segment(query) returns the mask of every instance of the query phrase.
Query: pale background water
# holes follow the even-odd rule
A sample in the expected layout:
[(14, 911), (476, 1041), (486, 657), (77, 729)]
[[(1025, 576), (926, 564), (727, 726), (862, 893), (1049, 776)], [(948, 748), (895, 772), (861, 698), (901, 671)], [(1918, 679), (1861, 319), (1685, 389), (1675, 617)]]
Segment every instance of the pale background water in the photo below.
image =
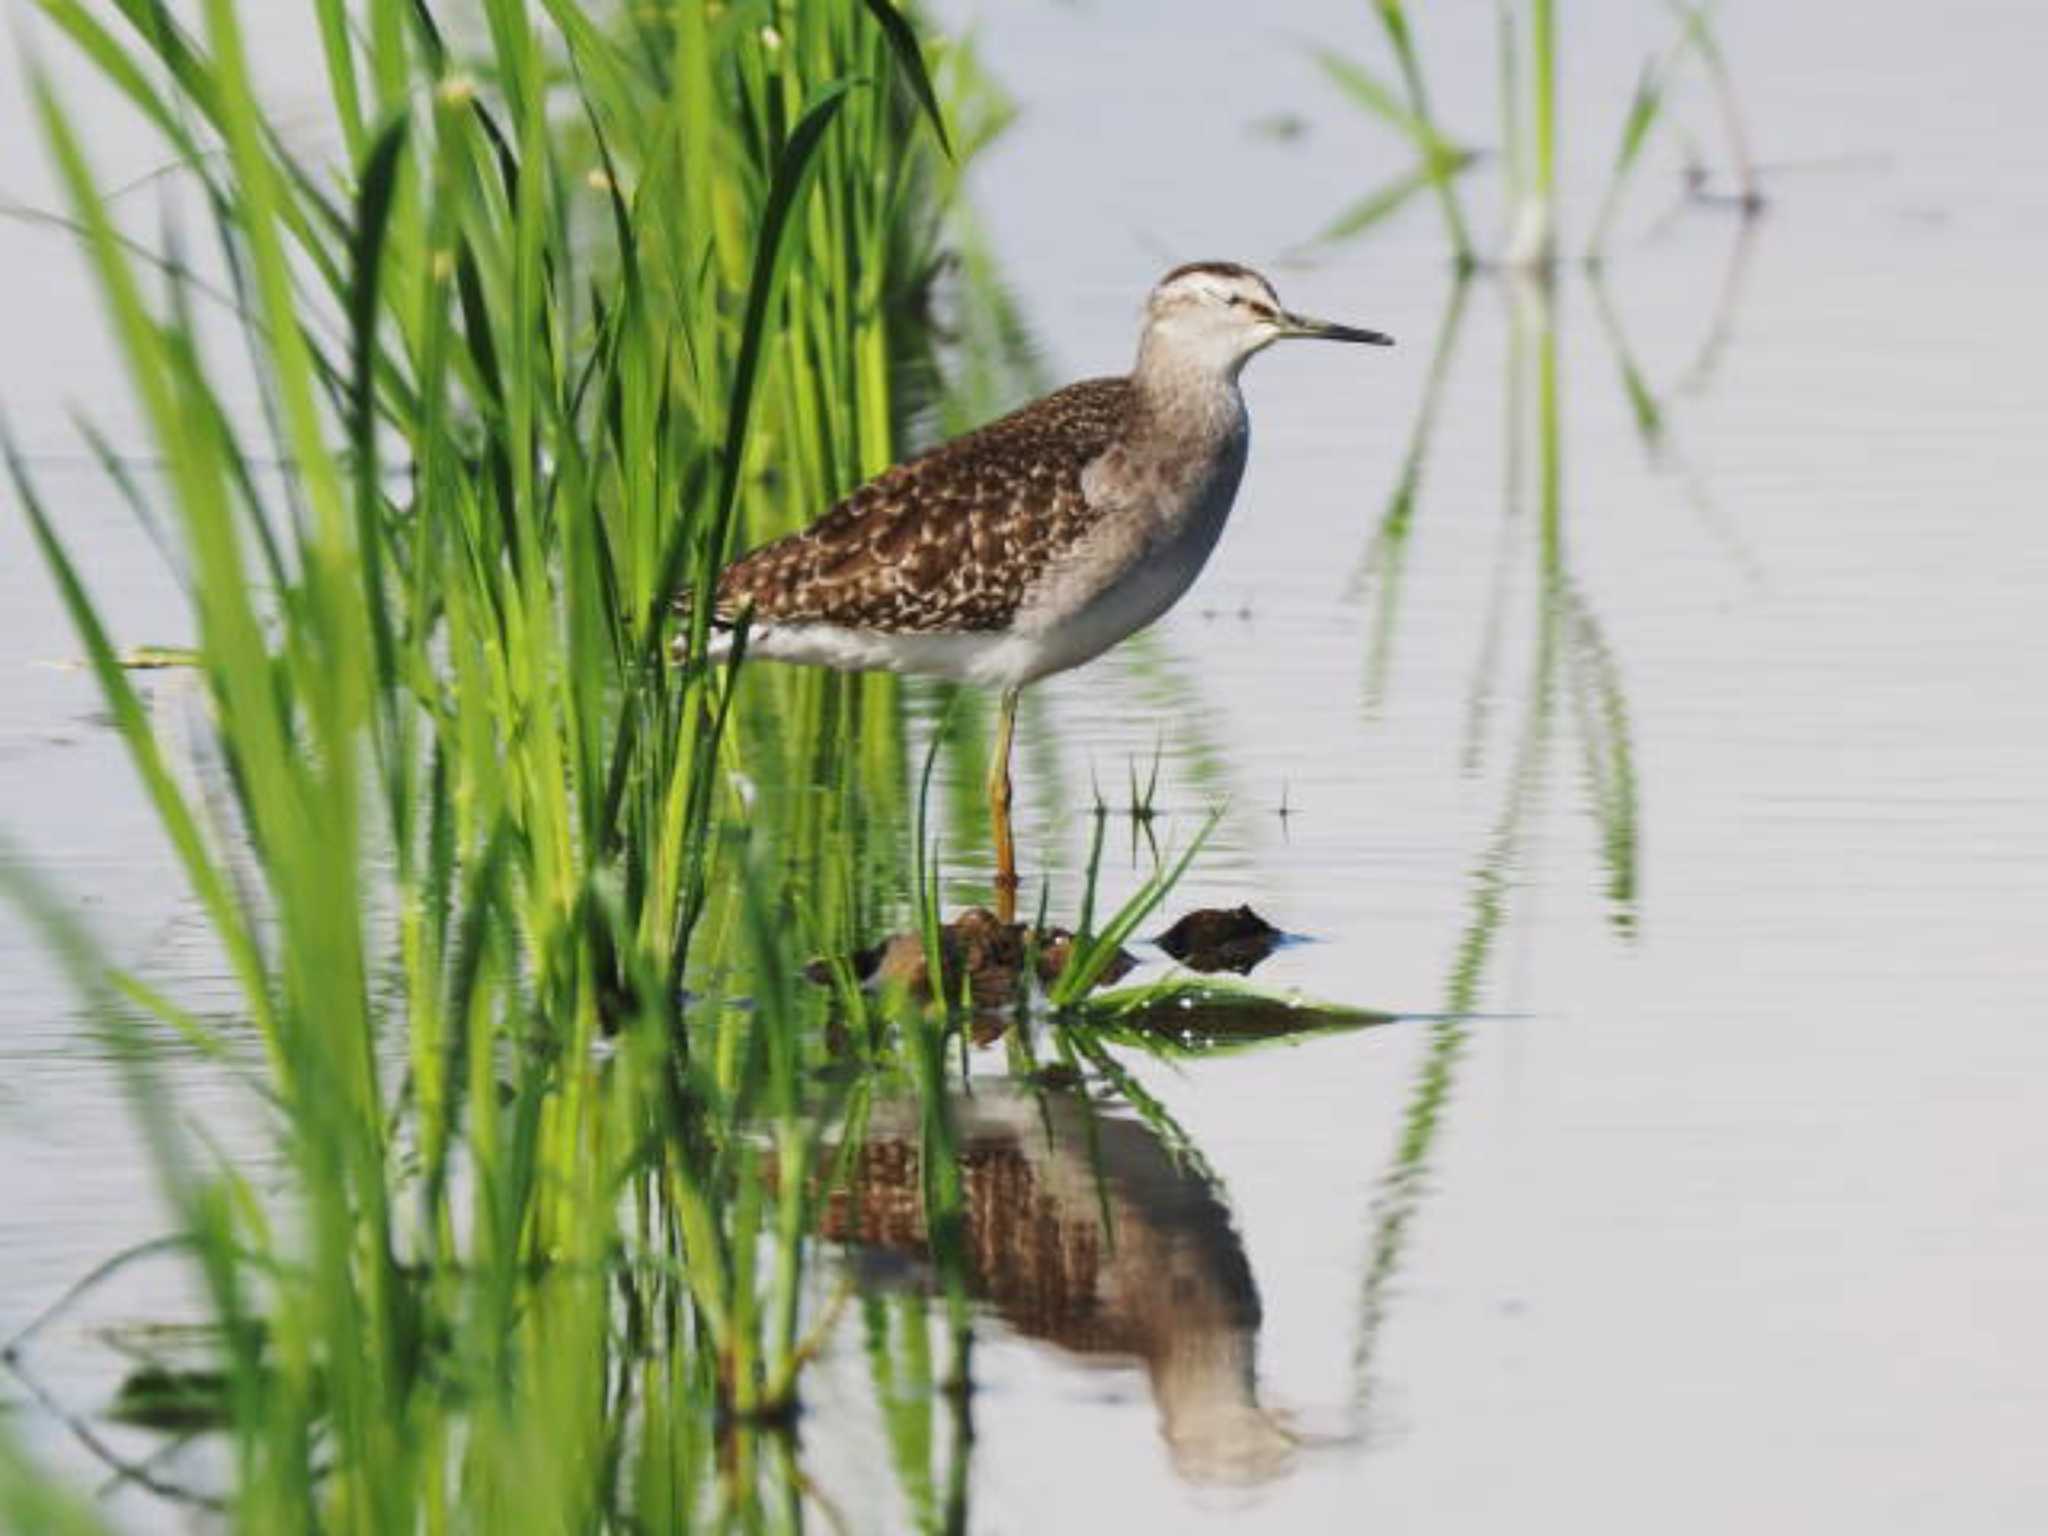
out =
[[(2048, 97), (2048, 17), (2027, 3), (1727, 5), (1722, 30), (1772, 203), (1747, 236), (1728, 208), (1681, 209), (1669, 146), (1650, 153), (1612, 252), (1607, 289), (1632, 351), (1669, 411), (1662, 459), (1645, 454), (1592, 293), (1574, 270), (1557, 287), (1566, 567), (1620, 677), (1639, 797), (1638, 894), (1612, 902), (1572, 694), (1560, 685), (1545, 775), (1524, 783), (1519, 837), (1490, 865), (1537, 676), (1535, 504), (1503, 504), (1509, 291), (1484, 279), (1470, 292), (1407, 538), (1397, 612), (1359, 575), (1400, 472), (1450, 287), (1431, 207), (1303, 266), (1284, 257), (1397, 162), (1393, 139), (1345, 105), (1302, 57), (1304, 39), (1382, 58), (1367, 5), (952, 5), (1025, 113), (976, 175), (979, 203), (1056, 375), (1122, 370), (1143, 288), (1173, 261), (1223, 255), (1267, 266), (1292, 305), (1392, 331), (1397, 349), (1279, 348), (1250, 367), (1254, 453), (1236, 517), (1203, 581), (1138, 660), (1118, 656), (1048, 686), (1040, 736), (1064, 768), (1061, 807), (1020, 786), (1026, 868), (1079, 858), (1091, 771), (1113, 803), (1162, 738), (1168, 837), (1227, 795), (1226, 821), (1174, 905), (1248, 902), (1312, 942), (1284, 951), (1259, 978), (1386, 1009), (1438, 1011), (1479, 913), (1498, 908), (1424, 1174), (1362, 1348), (1366, 1283), (1404, 1121), (1436, 1038), (1422, 1021), (1143, 1075), (1213, 1166), (1260, 1299), (1259, 1398), (1317, 1440), (1259, 1487), (1204, 1487), (1168, 1454), (1145, 1373), (1092, 1363), (990, 1321), (978, 1349), (972, 1523), (986, 1531), (1188, 1529), (1810, 1529), (2019, 1531), (2047, 1526), (2048, 962), (2048, 379)], [(208, 955), (84, 675), (39, 666), (74, 651), (10, 503), (0, 541), (0, 817), (133, 958), (203, 989)], [(54, 977), (20, 933), (0, 929), (0, 1335), (12, 1333), (107, 1253), (158, 1226), (127, 1115)], [(0, 224), (0, 395), (129, 643), (180, 638), (175, 592), (70, 438), (67, 405), (130, 422), (79, 267), (56, 236)], [(1566, 240), (1587, 226), (1640, 60), (1667, 38), (1660, 5), (1564, 5)], [(811, 1386), (804, 1465), (857, 1529), (891, 1531), (905, 1520), (851, 1333)], [(1446, 119), (1484, 141), (1493, 127), (1492, 6), (1432, 6), (1422, 41)], [(0, 63), (0, 195), (48, 203), (12, 57)], [(281, 111), (317, 67), (290, 6), (269, 7), (268, 77)], [(68, 1402), (103, 1401), (111, 1370), (78, 1334), (56, 1340)], [(1694, 81), (1683, 121), (1718, 154), (1711, 104)], [(150, 168), (114, 130), (95, 147), (109, 172)], [(164, 1299), (140, 1282), (108, 1305), (147, 1317)], [(228, 1113), (232, 1091), (197, 1080), (188, 1107)], [(1284, 112), (1306, 131), (1279, 142), (1249, 128)], [(24, 1413), (38, 1449), (76, 1456)]]

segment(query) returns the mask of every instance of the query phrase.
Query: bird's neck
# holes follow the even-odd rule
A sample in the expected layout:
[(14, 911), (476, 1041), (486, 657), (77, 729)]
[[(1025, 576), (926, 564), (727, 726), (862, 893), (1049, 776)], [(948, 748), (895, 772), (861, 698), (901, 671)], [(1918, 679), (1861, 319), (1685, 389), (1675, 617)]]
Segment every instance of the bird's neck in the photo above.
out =
[(1212, 442), (1241, 433), (1244, 423), (1244, 406), (1237, 379), (1242, 359), (1211, 359), (1163, 344), (1149, 334), (1141, 345), (1131, 379), (1135, 397), (1134, 428), (1148, 439), (1179, 445)]

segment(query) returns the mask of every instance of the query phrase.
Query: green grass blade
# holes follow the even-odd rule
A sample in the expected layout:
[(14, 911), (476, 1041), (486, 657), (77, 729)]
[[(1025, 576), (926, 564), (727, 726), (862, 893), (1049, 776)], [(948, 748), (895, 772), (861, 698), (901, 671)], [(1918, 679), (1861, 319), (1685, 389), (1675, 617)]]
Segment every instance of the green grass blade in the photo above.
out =
[(944, 153), (951, 159), (953, 155), (940, 106), (916, 35), (908, 21), (888, 0), (864, 0), (867, 10), (880, 27), (899, 66), (903, 71)]
[(1393, 128), (1427, 157), (1439, 140), (1436, 130), (1401, 100), (1400, 93), (1359, 64), (1334, 50), (1314, 48), (1310, 54), (1326, 76), (1351, 100)]
[(197, 165), (203, 157), (184, 124), (153, 85), (138, 58), (77, 0), (36, 0), (37, 8), (77, 46), (124, 96), (137, 108), (190, 165)]
[(1620, 206), (1623, 189), (1663, 110), (1665, 74), (1654, 59), (1645, 63), (1626, 114), (1615, 159), (1584, 257), (1589, 263), (1598, 261)]
[(386, 589), (382, 535), (380, 528), (376, 393), (379, 298), (384, 245), (406, 141), (407, 119), (397, 116), (379, 131), (365, 160), (358, 191), (349, 318), (353, 340), (349, 427), (356, 495), (357, 542), (373, 641), (379, 692), (388, 697), (395, 681), (396, 653)]
[[(763, 211), (729, 396), (721, 481), (705, 551), (707, 560), (694, 622), (708, 627), (711, 568), (723, 564), (743, 470), (748, 434), (756, 402), (756, 387), (767, 340), (768, 320), (779, 296), (791, 261), (790, 228), (817, 171), (817, 152), (830, 125), (844, 104), (851, 83), (841, 82), (827, 87), (808, 105), (777, 158), (774, 175)], [(701, 635), (692, 650), (701, 653)]]
[(1429, 188), (1435, 179), (1428, 165), (1419, 165), (1388, 180), (1345, 209), (1315, 237), (1319, 243), (1335, 243), (1355, 237), (1378, 225), (1398, 212), (1409, 203), (1416, 194)]
[[(1066, 966), (1049, 991), (1049, 1000), (1057, 1009), (1075, 1006), (1091, 992), (1125, 943), (1176, 886), (1220, 822), (1224, 810), (1216, 808), (1187, 848), (1172, 864), (1156, 870), (1112, 917), (1098, 936), (1087, 932), (1085, 919), (1082, 932), (1076, 935)], [(1097, 854), (1099, 858), (1100, 826), (1098, 822)]]
[(1352, 62), (1334, 58), (1324, 66), (1335, 82), (1363, 105), (1404, 129), (1415, 144), (1435, 190), (1458, 268), (1470, 269), (1476, 256), (1453, 180), (1471, 158), (1470, 154), (1448, 141), (1436, 126), (1415, 40), (1401, 0), (1374, 0), (1374, 9), (1387, 36), (1402, 77), (1405, 103), (1398, 101), (1393, 92)]

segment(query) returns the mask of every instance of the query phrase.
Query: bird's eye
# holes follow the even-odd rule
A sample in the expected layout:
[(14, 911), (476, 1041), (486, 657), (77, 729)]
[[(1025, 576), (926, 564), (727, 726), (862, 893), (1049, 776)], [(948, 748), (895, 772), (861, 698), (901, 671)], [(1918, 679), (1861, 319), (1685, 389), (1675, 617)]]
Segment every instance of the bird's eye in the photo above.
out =
[(1245, 301), (1241, 295), (1233, 294), (1227, 296), (1226, 302), (1229, 307), (1240, 307)]

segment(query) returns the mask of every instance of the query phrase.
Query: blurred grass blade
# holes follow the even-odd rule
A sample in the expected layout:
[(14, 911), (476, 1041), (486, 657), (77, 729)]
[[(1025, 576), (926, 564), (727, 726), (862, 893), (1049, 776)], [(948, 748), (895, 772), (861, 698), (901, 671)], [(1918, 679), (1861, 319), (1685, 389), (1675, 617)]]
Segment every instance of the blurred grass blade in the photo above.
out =
[(150, 81), (139, 60), (77, 0), (36, 0), (37, 8), (84, 52), (108, 79), (137, 108), (191, 166), (202, 160), (201, 150), (187, 132), (184, 121), (174, 112)]
[(358, 545), (380, 689), (387, 697), (395, 679), (395, 646), (385, 585), (383, 539), (380, 528), (376, 393), (378, 307), (384, 248), (408, 127), (405, 117), (394, 117), (379, 131), (365, 160), (358, 191), (350, 311), (353, 346), (349, 431), (353, 454)]
[(1434, 178), (1427, 166), (1419, 166), (1390, 179), (1339, 214), (1316, 238), (1319, 242), (1332, 243), (1352, 238), (1376, 226), (1405, 207), (1416, 194), (1430, 187)]
[(1313, 48), (1311, 55), (1327, 77), (1358, 105), (1363, 107), (1400, 133), (1427, 159), (1441, 140), (1433, 127), (1402, 101), (1398, 91), (1380, 80), (1364, 67), (1334, 50)]
[[(1409, 140), (1418, 159), (1417, 171), (1436, 193), (1457, 266), (1467, 271), (1477, 259), (1453, 181), (1474, 159), (1472, 152), (1450, 141), (1438, 129), (1431, 115), (1427, 92), (1404, 12), (1396, 0), (1376, 0), (1375, 6), (1395, 50), (1403, 78), (1406, 98), (1354, 61), (1326, 48), (1310, 51), (1326, 75), (1355, 102), (1387, 123)], [(1353, 234), (1393, 210), (1383, 200), (1397, 193), (1392, 207), (1406, 199), (1397, 182), (1379, 194), (1372, 194), (1335, 222), (1339, 227), (1350, 221)]]
[(1621, 202), (1622, 192), (1662, 112), (1668, 66), (1661, 71), (1656, 60), (1646, 61), (1624, 120), (1620, 142), (1585, 255), (1587, 262), (1599, 261)]
[(899, 66), (903, 71), (930, 124), (943, 152), (951, 159), (953, 151), (947, 135), (942, 112), (929, 75), (918, 39), (905, 17), (887, 0), (864, 0), (867, 10), (880, 27)]
[[(846, 81), (826, 86), (809, 105), (779, 154), (762, 215), (729, 395), (719, 486), (699, 555), (690, 622), (689, 656), (703, 657), (710, 626), (715, 577), (727, 558), (769, 317), (786, 272), (790, 249), (788, 238), (794, 215), (816, 171), (816, 151), (851, 87)], [(638, 650), (644, 666), (659, 662), (662, 629), (688, 552), (687, 524), (673, 534)], [(633, 711), (621, 714), (621, 734), (613, 750), (614, 784), (632, 744)]]

